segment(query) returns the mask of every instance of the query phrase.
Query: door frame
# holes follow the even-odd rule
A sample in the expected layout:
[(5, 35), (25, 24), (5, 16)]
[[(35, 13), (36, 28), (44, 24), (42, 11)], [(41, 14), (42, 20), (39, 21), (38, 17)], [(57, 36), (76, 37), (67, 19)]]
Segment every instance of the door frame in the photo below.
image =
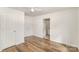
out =
[[(50, 18), (46, 18), (44, 19), (43, 20), (43, 31), (44, 37), (43, 38), (50, 40)], [(46, 29), (46, 23), (45, 22), (46, 20), (49, 21), (49, 28), (48, 32), (49, 30), (48, 34), (49, 33), (47, 38)]]

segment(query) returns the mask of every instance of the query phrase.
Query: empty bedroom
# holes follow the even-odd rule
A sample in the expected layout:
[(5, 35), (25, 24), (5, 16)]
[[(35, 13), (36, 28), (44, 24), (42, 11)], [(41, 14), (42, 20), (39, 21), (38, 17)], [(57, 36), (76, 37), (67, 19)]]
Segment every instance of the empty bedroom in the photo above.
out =
[(3, 7), (5, 8), (0, 7), (0, 51), (3, 52), (79, 52), (79, 8), (77, 7)]

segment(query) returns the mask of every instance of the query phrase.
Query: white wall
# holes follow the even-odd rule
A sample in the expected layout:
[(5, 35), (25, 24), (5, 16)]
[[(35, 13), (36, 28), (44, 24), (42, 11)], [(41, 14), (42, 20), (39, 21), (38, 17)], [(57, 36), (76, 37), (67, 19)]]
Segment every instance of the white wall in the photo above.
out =
[(17, 10), (16, 10), (9, 8), (0, 8), (0, 50), (4, 49), (11, 46), (25, 42), (24, 41), (24, 13)]
[(44, 37), (44, 32), (43, 23), (43, 19), (48, 18), (50, 18), (50, 29), (51, 27), (50, 32), (50, 40), (62, 43), (74, 46), (79, 47), (79, 39), (77, 39), (77, 34), (78, 30), (76, 29), (78, 28), (77, 25), (78, 27), (77, 23), (78, 25), (77, 21), (78, 23), (77, 14), (78, 13), (76, 8), (70, 8), (72, 9), (60, 10), (62, 11), (57, 11), (53, 13), (48, 14), (39, 16), (35, 16), (33, 21), (34, 25), (33, 24), (34, 29), (33, 27), (34, 31), (33, 30), (34, 34), (35, 35), (40, 37)]
[(43, 29), (44, 31), (43, 26), (43, 17), (39, 16), (32, 18), (34, 19), (33, 22), (33, 35), (40, 37), (43, 37), (44, 36), (44, 32)]
[(24, 36), (27, 37), (25, 36), (29, 36), (33, 35), (33, 31), (32, 26), (33, 28), (33, 21), (32, 23), (33, 18), (29, 16), (25, 16), (24, 27)]
[(78, 10), (78, 14), (77, 12), (78, 18), (78, 42), (77, 40), (78, 47), (79, 45), (79, 7)]
[(50, 32), (51, 36), (51, 40), (62, 43), (69, 45), (70, 45), (74, 46), (79, 47), (78, 45), (77, 32), (77, 9), (72, 8), (74, 9), (65, 10), (58, 12), (57, 12), (52, 15), (51, 26), (51, 31)]

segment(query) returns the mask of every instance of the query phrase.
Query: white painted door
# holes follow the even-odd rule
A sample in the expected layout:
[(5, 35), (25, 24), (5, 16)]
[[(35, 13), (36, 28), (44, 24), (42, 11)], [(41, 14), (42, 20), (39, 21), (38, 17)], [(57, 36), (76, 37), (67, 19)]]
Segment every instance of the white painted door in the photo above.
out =
[(6, 8), (0, 8), (0, 50), (2, 50), (11, 46), (25, 42), (24, 41), (24, 13), (20, 11), (14, 10), (16, 9)]
[(0, 29), (1, 35), (1, 48), (4, 49), (9, 47), (15, 45), (15, 41), (16, 31), (16, 27), (15, 29), (16, 23), (14, 18), (16, 18), (12, 16), (15, 16), (13, 14), (5, 13), (0, 15), (1, 16), (0, 21), (1, 19), (1, 31)]
[(7, 43), (6, 41), (7, 46), (5, 47), (9, 47), (15, 45), (16, 41), (15, 43), (16, 39), (16, 26), (15, 28), (16, 24), (15, 19), (16, 21), (14, 14), (10, 14), (6, 16), (7, 22), (6, 20), (7, 27), (6, 25), (7, 29), (6, 27), (7, 32), (6, 30), (7, 34)]
[(16, 45), (19, 44), (23, 43), (24, 41), (24, 13), (20, 13), (20, 15), (18, 14), (16, 14)]

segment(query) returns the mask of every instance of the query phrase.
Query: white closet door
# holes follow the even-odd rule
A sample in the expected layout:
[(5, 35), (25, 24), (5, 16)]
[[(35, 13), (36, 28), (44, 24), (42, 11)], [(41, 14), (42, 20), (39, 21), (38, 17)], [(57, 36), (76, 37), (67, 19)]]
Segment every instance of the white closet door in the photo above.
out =
[(1, 15), (1, 41), (2, 49), (8, 48), (9, 47), (15, 45), (15, 34), (16, 30), (15, 27), (16, 23), (15, 25), (15, 20), (12, 14), (4, 13), (5, 14)]
[(7, 22), (6, 20), (6, 25), (7, 29), (6, 27), (7, 32), (6, 30), (7, 34), (7, 41), (6, 42), (7, 46), (5, 47), (9, 47), (15, 45), (16, 41), (15, 43), (16, 37), (15, 39), (16, 33), (16, 26), (15, 28), (16, 24), (15, 20), (16, 20), (13, 14), (10, 14), (6, 16)]
[[(2, 49), (3, 41), (5, 39), (4, 29), (3, 29), (4, 28), (4, 25), (1, 24), (4, 24), (4, 22), (3, 21), (5, 20), (4, 20), (2, 15), (0, 15), (0, 51)], [(2, 19), (3, 19), (3, 20)], [(3, 23), (2, 22), (3, 22)]]
[(16, 14), (16, 45), (19, 44), (23, 43), (24, 41), (24, 13), (20, 13), (20, 15), (18, 14)]
[(1, 28), (0, 33), (1, 34), (0, 36), (1, 38), (0, 39), (1, 43), (0, 41), (1, 46), (0, 44), (1, 48), (2, 49), (6, 48), (7, 43), (6, 45), (7, 38), (6, 34), (7, 35), (6, 25), (7, 27), (6, 20), (7, 22), (5, 14), (0, 14), (0, 19), (1, 23), (0, 21), (1, 25), (0, 30)]
[(15, 9), (7, 8), (0, 8), (0, 50), (2, 50), (11, 46), (25, 42), (24, 41), (24, 13), (16, 10)]

